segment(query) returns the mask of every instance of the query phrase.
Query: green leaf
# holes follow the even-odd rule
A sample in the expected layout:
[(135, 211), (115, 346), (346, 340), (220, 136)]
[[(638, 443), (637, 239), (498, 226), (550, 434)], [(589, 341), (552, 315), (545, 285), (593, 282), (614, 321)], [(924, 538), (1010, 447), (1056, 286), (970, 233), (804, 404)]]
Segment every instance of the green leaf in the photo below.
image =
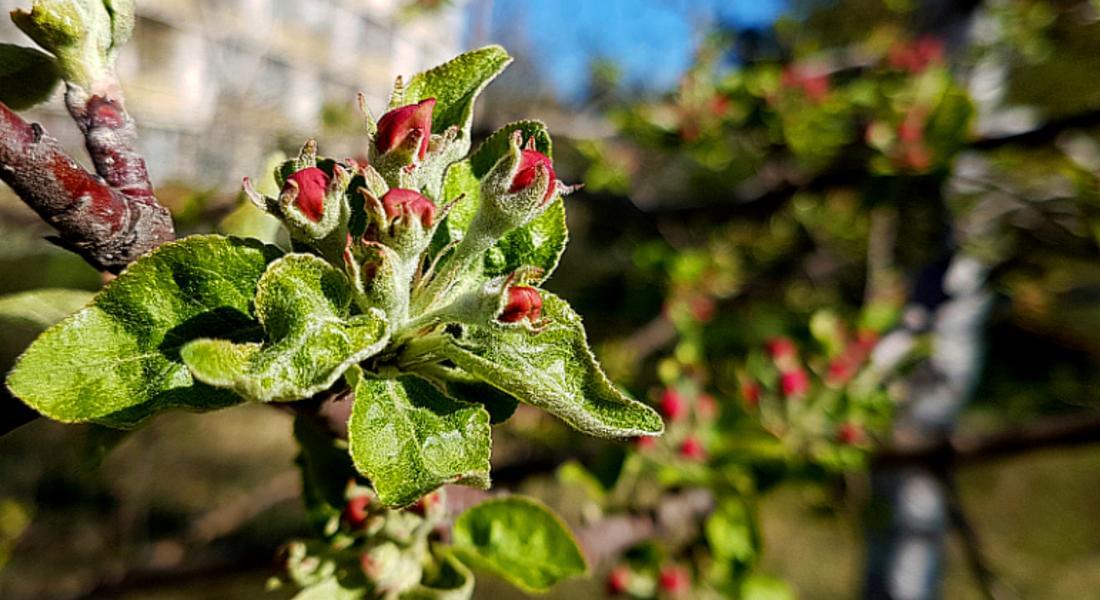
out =
[(565, 301), (542, 290), (544, 329), (537, 334), (521, 327), (510, 327), (493, 323), (481, 328), (471, 328), (470, 335), (447, 346), (441, 351), (459, 367), (526, 403), (543, 409), (561, 418), (576, 429), (594, 436), (620, 438), (663, 433), (663, 421), (653, 409), (626, 396), (613, 385), (600, 368), (587, 343), (581, 319)]
[[(481, 203), (481, 180), (507, 151), (509, 138), (513, 131), (522, 131), (524, 139), (534, 138), (536, 149), (548, 156), (552, 156), (552, 141), (543, 123), (536, 121), (519, 121), (505, 126), (486, 139), (468, 159), (454, 164), (447, 171), (444, 186), (444, 197), (452, 199), (462, 196), (441, 225), (432, 248), (437, 251), (447, 244), (462, 238)], [(541, 214), (525, 226), (511, 231), (486, 253), (484, 271), (486, 278), (510, 273), (522, 266), (535, 266), (545, 271), (539, 283), (549, 277), (555, 268), (568, 240), (564, 202), (560, 196)]]
[(38, 289), (0, 297), (0, 321), (13, 321), (36, 328), (40, 331), (45, 329), (88, 304), (94, 297), (94, 293), (84, 290), (60, 289)]
[(210, 385), (232, 389), (245, 398), (263, 402), (297, 400), (311, 396), (331, 386), (349, 366), (376, 354), (388, 341), (387, 321), (384, 313), (376, 308), (362, 315), (349, 316), (353, 294), (344, 275), (319, 257), (306, 254), (289, 254), (270, 264), (258, 283), (255, 301), (257, 316), (268, 336), (265, 343), (238, 343), (223, 339), (203, 339), (192, 341), (182, 349), (181, 356), (196, 378)]
[(371, 480), (382, 504), (394, 507), (407, 505), (446, 483), (459, 483), (485, 489), (489, 487), (491, 436), (488, 413), (483, 407), (455, 401), (443, 395), (430, 384), (415, 377), (406, 377), (399, 380), (379, 380), (359, 377), (358, 369), (349, 372), (349, 382), (355, 391), (355, 399), (349, 424), (348, 439), (351, 454), (357, 469)]
[(60, 81), (60, 73), (53, 58), (46, 54), (35, 49), (9, 44), (0, 44), (0, 100), (14, 110), (23, 110), (48, 100)]
[(410, 104), (429, 98), (437, 99), (432, 122), (433, 133), (441, 134), (450, 126), (458, 126), (468, 140), (473, 116), (473, 106), (477, 97), (485, 87), (511, 63), (512, 59), (502, 47), (494, 45), (464, 53), (445, 63), (429, 70), (415, 75), (405, 85), (403, 103)]
[(474, 579), (473, 575), (466, 566), (450, 553), (447, 553), (435, 569), (426, 570), (423, 582), (412, 589), (401, 594), (400, 600), (467, 600), (472, 597), (474, 586)]
[(489, 570), (527, 591), (543, 591), (564, 579), (585, 574), (587, 570), (585, 559), (573, 536), (561, 520), (546, 507), (533, 499), (513, 496), (482, 502), (461, 514), (455, 521), (452, 537), (453, 548), (457, 556), (472, 566)]
[(512, 416), (518, 406), (518, 401), (510, 395), (479, 380), (465, 381), (450, 380), (444, 383), (446, 395), (461, 402), (483, 405), (489, 414), (492, 424), (502, 423)]
[(195, 382), (179, 356), (179, 348), (194, 338), (215, 334), (243, 340), (256, 339), (260, 331), (252, 316), (252, 301), (258, 281), (267, 264), (280, 254), (276, 248), (245, 240), (207, 235), (190, 237), (160, 247), (136, 261), (96, 296), (93, 304), (68, 317), (41, 335), (20, 358), (6, 381), (11, 391), (34, 409), (55, 420), (70, 422), (94, 422), (115, 427), (130, 428), (154, 413), (174, 406), (206, 411), (240, 402), (234, 394)]
[(367, 596), (365, 587), (346, 588), (335, 575), (305, 588), (295, 595), (291, 600), (361, 600)]

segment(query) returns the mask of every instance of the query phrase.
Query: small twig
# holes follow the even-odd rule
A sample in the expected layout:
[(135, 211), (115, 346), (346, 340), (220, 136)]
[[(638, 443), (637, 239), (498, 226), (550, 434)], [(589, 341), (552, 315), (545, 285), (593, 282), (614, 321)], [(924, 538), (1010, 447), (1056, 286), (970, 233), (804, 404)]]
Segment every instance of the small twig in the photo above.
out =
[[(77, 253), (98, 269), (117, 273), (138, 257), (160, 244), (175, 239), (170, 212), (157, 203), (147, 182), (143, 185), (137, 180), (139, 172), (144, 173), (144, 163), (124, 142), (115, 147), (110, 140), (133, 142), (124, 133), (133, 123), (111, 103), (101, 99), (88, 107), (84, 120), (90, 153), (94, 149), (103, 172), (122, 185), (117, 189), (102, 177), (89, 173), (64, 151), (59, 143), (38, 125), (28, 123), (0, 102), (0, 179), (9, 185), (23, 201), (59, 232), (58, 244)], [(106, 168), (113, 161), (117, 161), (118, 169)]]

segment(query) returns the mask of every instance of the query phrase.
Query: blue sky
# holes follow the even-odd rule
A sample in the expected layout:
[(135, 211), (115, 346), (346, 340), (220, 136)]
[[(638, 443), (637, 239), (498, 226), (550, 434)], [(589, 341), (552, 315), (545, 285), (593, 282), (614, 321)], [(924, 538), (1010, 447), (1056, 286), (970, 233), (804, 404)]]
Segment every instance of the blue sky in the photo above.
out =
[(556, 92), (564, 99), (576, 98), (584, 89), (589, 61), (595, 57), (608, 57), (620, 65), (628, 82), (641, 83), (652, 89), (663, 89), (674, 85), (691, 60), (700, 29), (719, 18), (745, 26), (763, 26), (772, 22), (785, 8), (786, 0), (495, 0), (493, 7), (493, 38), (499, 40), (509, 35), (504, 29), (515, 27), (523, 28), (517, 34), (533, 51), (538, 66), (550, 79)]

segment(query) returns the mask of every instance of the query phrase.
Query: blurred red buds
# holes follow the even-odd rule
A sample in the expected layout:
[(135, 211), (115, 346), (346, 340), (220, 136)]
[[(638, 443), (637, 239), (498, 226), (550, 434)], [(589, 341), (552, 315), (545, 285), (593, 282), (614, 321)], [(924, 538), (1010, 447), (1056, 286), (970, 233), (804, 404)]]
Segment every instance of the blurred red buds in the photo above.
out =
[(702, 461), (706, 459), (706, 451), (701, 441), (697, 438), (693, 436), (688, 436), (681, 444), (679, 450), (680, 456), (688, 460), (697, 461)]
[(829, 93), (829, 77), (827, 73), (813, 70), (806, 67), (795, 65), (789, 65), (783, 70), (781, 81), (783, 87), (789, 89), (800, 89), (813, 103), (821, 103)]
[(797, 352), (797, 348), (793, 341), (785, 337), (776, 337), (768, 341), (766, 345), (769, 354), (774, 361), (781, 361), (789, 358), (793, 358)]
[(611, 570), (607, 578), (606, 585), (608, 594), (613, 595), (623, 594), (627, 591), (630, 583), (631, 573), (627, 567), (623, 566), (618, 566)]
[(678, 421), (686, 415), (687, 410), (687, 406), (680, 394), (674, 388), (666, 388), (662, 393), (659, 403), (659, 407), (662, 414), (670, 421)]
[(508, 297), (507, 302), (499, 318), (500, 322), (515, 323), (525, 318), (533, 323), (539, 320), (541, 315), (542, 301), (540, 294), (535, 288), (526, 286), (512, 286), (507, 290)]
[(343, 519), (348, 526), (353, 529), (360, 529), (364, 527), (370, 515), (369, 509), (371, 502), (371, 497), (363, 495), (350, 499), (345, 506), (343, 513)]
[(836, 439), (840, 444), (849, 445), (853, 445), (861, 443), (864, 439), (864, 429), (859, 425), (849, 421), (841, 424), (837, 430)]
[(753, 381), (749, 380), (742, 383), (740, 390), (741, 395), (746, 408), (751, 409), (756, 409), (759, 405), (761, 391), (759, 384)]
[(523, 149), (518, 167), (509, 187), (509, 193), (515, 193), (529, 188), (536, 181), (540, 169), (545, 169), (548, 174), (548, 187), (543, 194), (542, 203), (544, 204), (552, 198), (556, 183), (556, 175), (549, 157), (533, 149)]
[(436, 208), (433, 202), (414, 190), (395, 188), (388, 191), (381, 200), (386, 216), (391, 222), (404, 214), (408, 214), (417, 218), (425, 229), (429, 229), (434, 221)]
[(780, 388), (785, 397), (797, 397), (806, 393), (809, 388), (809, 379), (805, 371), (801, 368), (795, 368), (781, 373), (780, 378)]
[(658, 582), (659, 587), (664, 591), (674, 595), (686, 593), (690, 586), (690, 579), (688, 573), (684, 568), (674, 565), (662, 567), (659, 575)]
[(891, 67), (913, 73), (921, 73), (933, 64), (942, 62), (944, 55), (944, 45), (941, 39), (930, 36), (925, 36), (911, 42), (897, 42), (888, 50), (887, 61)]
[(324, 214), (324, 198), (330, 177), (318, 167), (309, 167), (300, 170), (289, 176), (284, 187), (284, 191), (292, 184), (297, 187), (297, 196), (294, 201), (297, 206), (307, 218), (315, 222), (320, 222)]
[(383, 115), (378, 121), (377, 130), (374, 141), (375, 147), (379, 154), (384, 154), (403, 144), (410, 135), (419, 135), (421, 140), (418, 150), (418, 158), (423, 161), (429, 148), (433, 110), (436, 103), (435, 98), (428, 98), (418, 103), (393, 109)]

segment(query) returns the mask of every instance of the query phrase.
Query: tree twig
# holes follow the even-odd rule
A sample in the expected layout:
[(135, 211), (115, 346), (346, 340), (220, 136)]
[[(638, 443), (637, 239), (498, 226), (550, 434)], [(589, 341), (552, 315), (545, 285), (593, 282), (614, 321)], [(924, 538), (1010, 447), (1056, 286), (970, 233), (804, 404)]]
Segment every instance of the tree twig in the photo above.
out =
[[(144, 163), (128, 144), (133, 141), (129, 133), (133, 124), (117, 104), (101, 99), (90, 103), (84, 114), (82, 128), (86, 132), (89, 150), (109, 179), (89, 173), (64, 151), (56, 139), (48, 135), (39, 125), (26, 122), (0, 102), (0, 179), (9, 185), (23, 201), (59, 232), (56, 243), (77, 253), (97, 269), (117, 273), (136, 258), (160, 244), (175, 239), (170, 212), (156, 202), (147, 180), (142, 185), (140, 178), (145, 170)], [(121, 187), (112, 187), (110, 180), (119, 183)]]

